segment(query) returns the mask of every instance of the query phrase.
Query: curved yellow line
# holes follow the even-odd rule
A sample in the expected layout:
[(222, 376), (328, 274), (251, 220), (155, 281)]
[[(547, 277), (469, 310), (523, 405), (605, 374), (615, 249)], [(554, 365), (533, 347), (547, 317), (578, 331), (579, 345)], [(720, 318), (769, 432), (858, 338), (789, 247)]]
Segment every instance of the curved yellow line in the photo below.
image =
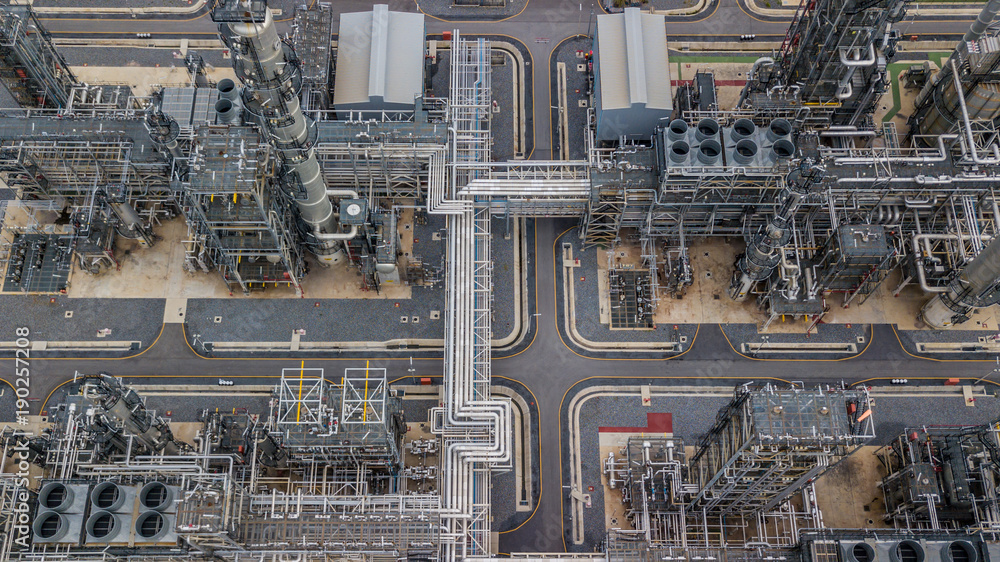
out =
[(788, 17), (782, 16), (775, 16), (785, 18), (782, 20), (776, 21), (759, 19), (744, 9), (739, 0), (736, 3), (741, 12), (742, 12), (747, 16), (752, 19), (756, 21), (761, 23), (774, 24), (787, 23), (787, 21), (794, 18), (794, 14)]
[[(511, 355), (507, 356), (493, 358), (494, 361), (513, 358), (523, 353), (531, 348), (537, 337), (539, 330), (538, 322), (534, 320), (537, 316), (529, 316), (528, 323), (535, 322), (535, 330), (530, 343), (523, 349)], [(534, 291), (535, 311), (537, 314), (538, 308), (538, 269), (536, 264), (532, 260), (532, 267), (535, 267), (534, 284)], [(533, 227), (533, 249), (532, 256), (537, 255), (537, 223)]]
[[(535, 506), (528, 518), (523, 522), (513, 529), (505, 531), (498, 532), (498, 534), (510, 533), (516, 531), (525, 525), (533, 518), (539, 507), (541, 500), (543, 489), (541, 462), (541, 441), (539, 438), (537, 446), (537, 459), (539, 479), (538, 482), (538, 496), (539, 500), (535, 502)], [(538, 413), (536, 417), (539, 430), (541, 426), (541, 408), (538, 400), (528, 385), (522, 381), (499, 375), (493, 375), (499, 378), (517, 383), (524, 387), (531, 395)], [(531, 479), (530, 473), (527, 478)], [(529, 437), (529, 445), (530, 447), (530, 435)]]
[[(697, 20), (688, 21), (684, 20), (675, 22), (676, 23), (687, 23), (685, 24), (698, 23), (704, 21), (713, 17), (718, 10), (721, 4), (721, 0), (715, 0), (715, 7), (710, 14), (704, 17)], [(708, 36), (712, 36), (712, 34), (704, 34)], [(731, 34), (735, 36), (740, 34)], [(667, 23), (671, 23), (669, 19)], [(763, 35), (757, 34), (761, 37)]]
[[(696, 331), (687, 348), (678, 354), (667, 357), (659, 358), (611, 358), (591, 357), (582, 355), (566, 344), (559, 330), (558, 303), (556, 265), (558, 261), (555, 256), (555, 248), (561, 238), (568, 232), (579, 227), (575, 226), (565, 230), (556, 237), (553, 243), (553, 289), (555, 312), (554, 311), (556, 332), (562, 344), (571, 352), (575, 355), (584, 359), (598, 361), (665, 361), (678, 358), (689, 352), (693, 347), (700, 331), (701, 324), (697, 324)], [(568, 314), (568, 310), (563, 312)]]
[(39, 409), (39, 413), (45, 412), (46, 407), (49, 400), (54, 392), (63, 386), (71, 382), (74, 379), (69, 379), (64, 381), (52, 389), (46, 397), (42, 403)]
[(872, 342), (874, 334), (874, 324), (869, 324), (869, 334), (868, 341), (864, 349), (860, 352), (852, 356), (835, 359), (811, 359), (789, 358), (760, 358), (748, 356), (736, 350), (726, 334), (722, 324), (719, 324), (719, 328), (728, 344), (733, 352), (742, 357), (750, 360), (759, 361), (803, 362), (835, 362), (848, 360), (857, 358), (863, 355), (868, 349)]
[[(499, 33), (490, 33), (489, 35), (506, 38), (520, 44), (528, 55), (531, 62), (531, 73), (533, 71), (535, 64), (530, 48), (520, 39), (510, 35)], [(536, 125), (532, 117), (532, 125), (531, 129), (532, 141), (532, 149), (525, 158), (526, 160), (530, 160), (536, 145)], [(535, 87), (534, 80), (531, 80), (533, 84), (531, 94), (532, 98), (532, 114), (535, 110)], [(522, 83), (522, 88), (525, 86)]]
[[(531, 395), (538, 412), (538, 425), (541, 426), (540, 418), (541, 416), (541, 410), (538, 399), (528, 385), (523, 381), (500, 375), (493, 375), (493, 377), (511, 381), (524, 387)], [(539, 440), (537, 449), (539, 470), (539, 499), (541, 498), (543, 488), (542, 485), (541, 454), (541, 441)], [(498, 532), (498, 534), (510, 533), (516, 531), (525, 525), (535, 514), (540, 504), (539, 501), (528, 518), (518, 526), (511, 530)], [(413, 378), (408, 374), (407, 376), (399, 377), (388, 382), (390, 385), (406, 378)], [(423, 378), (443, 378), (443, 375), (430, 375)]]
[[(34, 359), (41, 361), (91, 361), (95, 360), (106, 361), (119, 361), (136, 358), (144, 354), (154, 347), (162, 335), (164, 331), (166, 324), (161, 324), (161, 329), (152, 343), (147, 347), (138, 353), (121, 357), (109, 357), (105, 358), (99, 357), (35, 357)], [(2, 357), (0, 361), (16, 361), (16, 357)]]
[(460, 24), (464, 23), (468, 24), (479, 23), (477, 24), (487, 23), (487, 24), (507, 21), (521, 15), (527, 7), (531, 0), (526, 0), (524, 7), (516, 14), (497, 20), (454, 20), (446, 19), (429, 14), (423, 11), (419, 4), (419, 0), (414, 0), (417, 10), (422, 14), (432, 19), (446, 23), (453, 23)]
[[(580, 37), (589, 37), (588, 35), (580, 34), (574, 34), (559, 41), (550, 51), (548, 59), (548, 66), (546, 69), (547, 79), (548, 109), (547, 113), (548, 117), (548, 127), (550, 135), (550, 154), (554, 159), (554, 143), (555, 139), (551, 137), (552, 127), (552, 94), (551, 90), (552, 66), (552, 58), (556, 49), (568, 40)], [(534, 95), (535, 86), (534, 82), (532, 90)], [(533, 103), (533, 112), (534, 110), (534, 101)], [(533, 149), (534, 151), (534, 142)]]
[(894, 334), (901, 349), (904, 353), (914, 358), (930, 361), (946, 363), (972, 363), (991, 362), (994, 360), (986, 359), (943, 359), (916, 355), (909, 352), (902, 343), (898, 332), (896, 328), (896, 324), (891, 325)]

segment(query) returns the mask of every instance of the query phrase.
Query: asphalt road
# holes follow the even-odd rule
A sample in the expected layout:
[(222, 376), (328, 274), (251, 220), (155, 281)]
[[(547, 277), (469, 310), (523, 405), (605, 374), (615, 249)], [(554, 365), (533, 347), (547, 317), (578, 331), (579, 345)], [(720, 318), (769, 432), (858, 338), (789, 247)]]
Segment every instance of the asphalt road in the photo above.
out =
[[(564, 420), (556, 420), (564, 396), (579, 382), (592, 377), (611, 377), (665, 384), (680, 380), (689, 385), (691, 377), (721, 383), (715, 377), (734, 382), (776, 377), (813, 383), (864, 380), (876, 374), (883, 377), (979, 377), (989, 369), (977, 362), (939, 363), (910, 357), (903, 352), (889, 326), (876, 326), (871, 344), (862, 356), (846, 361), (779, 362), (748, 360), (732, 351), (717, 325), (704, 325), (687, 353), (668, 361), (596, 360), (578, 356), (562, 343), (556, 330), (553, 241), (568, 223), (552, 220), (537, 221), (537, 253), (531, 266), (537, 265), (537, 308), (539, 324), (533, 344), (520, 354), (494, 361), (494, 373), (520, 381), (532, 390), (539, 407), (542, 491), (540, 504), (526, 526), (501, 536), (501, 551), (563, 551), (561, 502), (566, 496), (561, 486), (561, 435)], [(31, 397), (42, 399), (77, 372), (92, 373), (104, 371), (138, 382), (165, 379), (173, 383), (221, 378), (233, 379), (239, 384), (261, 384), (263, 379), (275, 380), (283, 367), (296, 367), (299, 362), (286, 359), (210, 360), (197, 357), (186, 344), (181, 325), (167, 325), (155, 345), (139, 356), (120, 360), (31, 360)], [(466, 34), (508, 35), (519, 39), (530, 49), (535, 91), (535, 149), (532, 159), (550, 159), (548, 80), (548, 56), (560, 39), (587, 32), (592, 3), (579, 1), (531, 0), (524, 12), (507, 21), (450, 23), (427, 18), (428, 33), (457, 29)], [(133, 19), (123, 20), (63, 18), (43, 22), (56, 36), (122, 37), (145, 31), (158, 36), (181, 36), (204, 39), (216, 35), (215, 27), (206, 14), (193, 19)], [(715, 0), (704, 17), (682, 18), (667, 25), (671, 37), (732, 37), (735, 33), (784, 34), (786, 23), (752, 17), (734, 0)], [(440, 375), (440, 360), (414, 360), (414, 372), (408, 372), (408, 359), (372, 359), (372, 367), (387, 367), (390, 377)], [(906, 34), (959, 34), (967, 29), (969, 20), (904, 22), (900, 27)], [(364, 360), (310, 359), (308, 365), (337, 373), (345, 367), (364, 366)], [(371, 3), (354, 0), (339, 0), (336, 5), (341, 12), (370, 10)], [(416, 11), (415, 3), (407, 0), (389, 0), (391, 10)], [(14, 363), (5, 359), (0, 362), (0, 377), (13, 381)], [(44, 402), (32, 402), (36, 413)]]
[[(865, 380), (871, 377), (957, 377), (978, 378), (990, 371), (990, 365), (980, 362), (943, 363), (910, 357), (902, 350), (889, 326), (875, 326), (871, 345), (860, 357), (843, 361), (771, 361), (746, 359), (736, 354), (724, 339), (718, 325), (703, 325), (688, 352), (671, 360), (602, 360), (580, 357), (563, 344), (556, 329), (553, 240), (571, 221), (541, 220), (537, 222), (537, 244), (532, 267), (536, 267), (538, 327), (531, 345), (518, 355), (494, 360), (493, 374), (523, 382), (532, 392), (539, 407), (542, 491), (539, 506), (529, 523), (517, 530), (501, 536), (501, 551), (562, 551), (561, 503), (566, 495), (561, 487), (561, 435), (566, 420), (556, 419), (565, 395), (587, 384), (581, 381), (594, 377), (627, 379), (630, 384), (691, 384), (692, 377), (712, 385), (778, 378), (810, 384)], [(137, 383), (168, 380), (172, 383), (213, 381), (218, 378), (234, 379), (238, 384), (260, 384), (277, 379), (282, 368), (299, 366), (298, 360), (278, 359), (225, 360), (200, 358), (186, 345), (181, 325), (166, 325), (158, 341), (143, 354), (131, 358), (111, 360), (34, 359), (29, 362), (32, 398), (45, 399), (54, 388), (73, 377), (75, 372), (90, 373), (105, 371)], [(408, 358), (371, 359), (371, 367), (386, 367), (390, 378), (413, 376), (438, 376), (441, 372), (440, 359), (414, 359), (414, 373), (408, 372)], [(364, 359), (306, 359), (307, 366), (324, 368), (333, 376), (344, 368), (364, 366)], [(10, 360), (0, 361), (0, 378), (14, 381), (14, 363)], [(44, 402), (38, 400), (31, 405), (37, 413)]]

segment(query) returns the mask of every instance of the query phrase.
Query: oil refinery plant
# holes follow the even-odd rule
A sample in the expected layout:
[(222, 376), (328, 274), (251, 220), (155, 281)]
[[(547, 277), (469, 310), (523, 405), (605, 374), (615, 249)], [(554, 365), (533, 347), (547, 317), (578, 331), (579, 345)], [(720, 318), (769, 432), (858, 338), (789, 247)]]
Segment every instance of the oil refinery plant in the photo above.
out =
[[(442, 344), (394, 342), (395, 359), (410, 361), (407, 380), (381, 366), (318, 368), (290, 350), (287, 364), (231, 393), (266, 397), (255, 408), (203, 408), (196, 422), (177, 423), (155, 400), (155, 385), (111, 364), (54, 385), (28, 431), (13, 425), (0, 432), (0, 561), (446, 561), (483, 559), (711, 562), (1000, 562), (1000, 416), (968, 424), (957, 410), (954, 425), (913, 423), (876, 431), (884, 396), (865, 384), (802, 384), (798, 365), (732, 388), (707, 411), (709, 429), (695, 441), (664, 431), (636, 431), (616, 442), (559, 439), (557, 456), (573, 476), (543, 483), (559, 493), (557, 527), (536, 530), (562, 541), (566, 553), (503, 552), (491, 492), (500, 473), (533, 479), (522, 458), (536, 448), (527, 414), (564, 416), (500, 392), (493, 374), (497, 276), (509, 266), (495, 256), (500, 222), (558, 218), (575, 229), (557, 262), (571, 272), (582, 255), (608, 257), (602, 284), (611, 329), (653, 329), (702, 276), (693, 255), (709, 243), (735, 248), (718, 301), (758, 313), (762, 331), (792, 320), (812, 331), (838, 310), (872, 307), (877, 292), (920, 296), (909, 319), (937, 335), (972, 329), (1000, 304), (1000, 32), (994, 25), (1000, 0), (989, 0), (949, 57), (907, 71), (915, 98), (903, 124), (884, 117), (912, 4), (906, 0), (802, 0), (777, 50), (738, 68), (746, 83), (730, 105), (710, 69), (682, 81), (667, 42), (675, 26), (651, 10), (632, 7), (596, 15), (577, 60), (586, 81), (581, 122), (560, 118), (554, 158), (535, 160), (521, 136), (509, 155), (500, 146), (495, 93), (503, 35), (429, 34), (424, 14), (390, 10), (387, 4), (350, 14), (322, 1), (293, 9), (290, 34), (282, 34), (267, 0), (216, 0), (209, 13), (236, 78), (214, 79), (197, 52), (182, 58), (190, 80), (139, 95), (126, 85), (86, 83), (73, 74), (31, 3), (0, 5), (0, 80), (20, 107), (0, 109), (0, 179), (9, 195), (0, 210), (1, 292), (44, 301), (87, 283), (111, 283), (134, 253), (173, 243), (188, 274), (224, 286), (225, 298), (255, 305), (280, 294), (302, 303), (312, 281), (358, 285), (369, 297), (419, 283), (443, 287)], [(855, 527), (822, 508), (824, 481), (862, 474), (875, 492)], [(441, 263), (414, 255), (415, 224), (440, 220)], [(438, 378), (414, 374), (413, 355), (430, 350)], [(556, 311), (570, 299), (540, 285), (531, 299), (554, 298)], [(165, 223), (183, 220), (184, 240), (164, 239)], [(518, 501), (535, 506), (544, 490), (533, 483)], [(985, 335), (976, 351), (1000, 351)], [(519, 319), (542, 316), (525, 303)], [(336, 360), (361, 358), (338, 348)], [(586, 521), (601, 520), (599, 538)]]

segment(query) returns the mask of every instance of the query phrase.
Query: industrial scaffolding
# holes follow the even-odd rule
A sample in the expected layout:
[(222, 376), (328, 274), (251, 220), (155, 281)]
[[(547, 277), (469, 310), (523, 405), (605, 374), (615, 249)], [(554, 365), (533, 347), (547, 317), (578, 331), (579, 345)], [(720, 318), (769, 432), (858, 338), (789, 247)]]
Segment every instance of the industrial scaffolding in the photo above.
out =
[(67, 106), (71, 95), (70, 90), (77, 81), (66, 63), (53, 46), (50, 35), (39, 22), (29, 3), (4, 5), (0, 10), (0, 80), (21, 106), (34, 107), (63, 108)]
[(880, 485), (884, 495), (886, 507), (885, 519), (899, 528), (931, 530), (954, 529), (969, 529), (995, 532), (1000, 530), (1000, 503), (997, 498), (1000, 481), (1000, 448), (997, 437), (1000, 425), (995, 421), (985, 425), (974, 426), (909, 428), (875, 453), (887, 474)]
[[(362, 482), (366, 479), (355, 476), (358, 472), (370, 476), (373, 471), (395, 476), (402, 464), (401, 441), (405, 428), (402, 418), (400, 398), (387, 388), (385, 369), (348, 369), (339, 385), (325, 380), (323, 368), (283, 369), (266, 428), (278, 445), (289, 452), (290, 462), (297, 466), (316, 465), (342, 468), (336, 474), (345, 482)], [(361, 494), (370, 492), (366, 487), (355, 492)]]
[(188, 240), (184, 241), (186, 267), (192, 271), (218, 270), (231, 291), (239, 290), (245, 293), (270, 286), (289, 286), (300, 292), (305, 265), (297, 239), (296, 217), (291, 201), (296, 196), (290, 187), (279, 186), (276, 179), (270, 145), (262, 141), (257, 131), (249, 127), (203, 126), (197, 130), (189, 161), (189, 175), (181, 194), (182, 204), (189, 228)]
[(782, 389), (767, 385), (757, 391), (744, 386), (738, 388), (732, 401), (720, 415), (714, 427), (701, 441), (691, 463), (692, 477), (700, 489), (690, 502), (690, 509), (725, 515), (771, 511), (791, 495), (874, 438), (874, 424), (871, 418), (871, 402), (866, 390), (805, 390), (800, 388)]
[(331, 40), (334, 33), (332, 5), (326, 3), (318, 3), (309, 7), (301, 6), (295, 8), (292, 25), (294, 30), (292, 44), (300, 63), (302, 78), (302, 110), (308, 112), (315, 110), (328, 110), (330, 100), (330, 77), (332, 70), (332, 59)]

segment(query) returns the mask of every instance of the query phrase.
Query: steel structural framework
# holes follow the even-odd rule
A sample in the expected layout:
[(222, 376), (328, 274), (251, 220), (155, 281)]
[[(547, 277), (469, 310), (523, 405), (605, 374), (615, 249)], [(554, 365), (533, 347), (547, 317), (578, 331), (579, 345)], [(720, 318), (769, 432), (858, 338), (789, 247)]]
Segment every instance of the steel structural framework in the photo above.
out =
[(772, 511), (790, 495), (875, 437), (869, 397), (866, 391), (804, 390), (800, 389), (780, 390), (767, 386), (754, 392), (742, 386), (708, 435), (703, 438), (691, 464), (699, 489), (689, 507), (724, 514)]
[(53, 46), (50, 35), (39, 22), (30, 4), (6, 6), (0, 13), (0, 80), (21, 106), (59, 108), (66, 107), (70, 99), (72, 86), (77, 82), (68, 66)]

